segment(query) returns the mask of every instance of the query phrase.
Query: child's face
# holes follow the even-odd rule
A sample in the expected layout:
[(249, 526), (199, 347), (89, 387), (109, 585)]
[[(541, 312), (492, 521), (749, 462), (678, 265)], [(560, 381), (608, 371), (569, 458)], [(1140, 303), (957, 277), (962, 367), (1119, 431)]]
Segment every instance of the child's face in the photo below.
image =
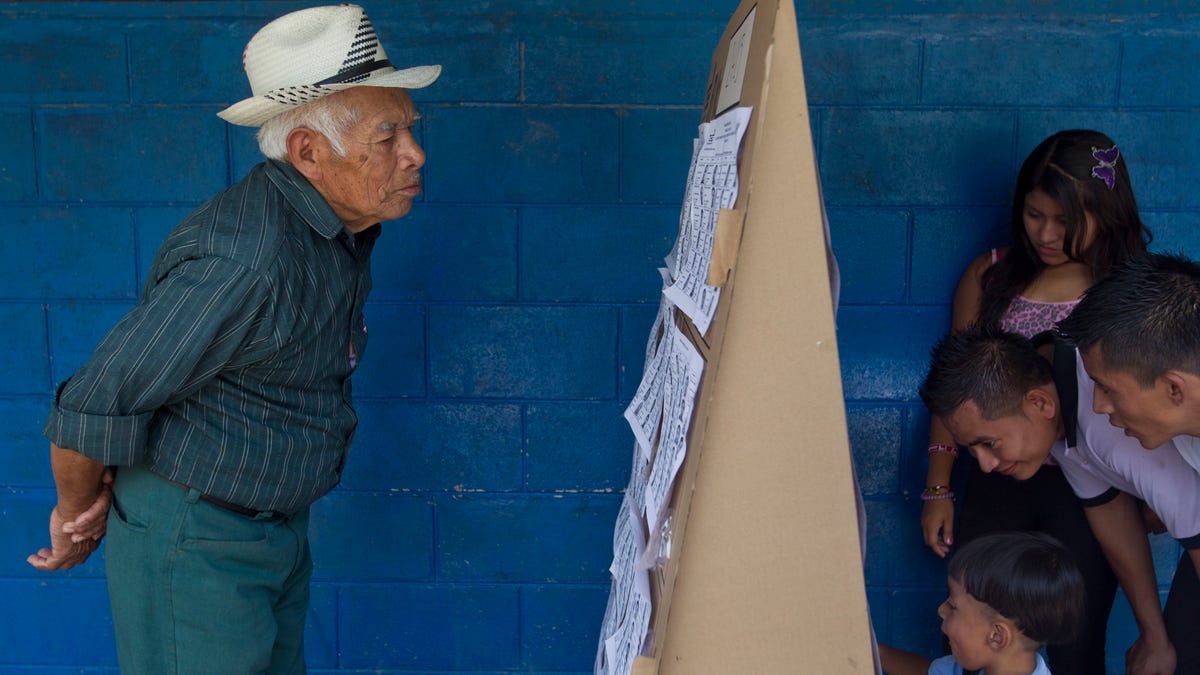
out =
[(987, 667), (993, 659), (995, 653), (988, 641), (993, 637), (996, 614), (988, 607), (969, 594), (957, 579), (948, 578), (949, 596), (938, 608), (938, 614), (942, 619), (941, 629), (948, 639), (952, 653), (956, 661), (966, 670), (978, 670)]

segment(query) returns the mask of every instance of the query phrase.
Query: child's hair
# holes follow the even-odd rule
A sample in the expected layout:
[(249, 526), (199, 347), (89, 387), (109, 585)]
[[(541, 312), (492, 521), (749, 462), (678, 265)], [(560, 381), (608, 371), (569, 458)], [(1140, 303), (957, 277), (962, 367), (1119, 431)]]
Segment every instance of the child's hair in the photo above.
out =
[(961, 332), (943, 337), (931, 350), (931, 364), (927, 375), (918, 392), (930, 413), (936, 417), (948, 417), (969, 400), (974, 402), (984, 419), (992, 420), (1016, 414), (1020, 409), (1022, 401), (1029, 390), (1053, 382), (1053, 373), (1048, 361), (1039, 354), (1029, 340), (1019, 335), (991, 327), (972, 326)]
[[(1069, 130), (1056, 133), (1037, 146), (1026, 159), (1018, 173), (1011, 213), (1011, 247), (1005, 256), (985, 272), (982, 281), (984, 291), (978, 323), (985, 325), (997, 324), (1013, 298), (1033, 281), (1044, 266), (1027, 234), (1024, 223), (1025, 197), (1034, 190), (1040, 190), (1060, 204), (1067, 219), (1063, 252), (1071, 259), (1086, 264), (1091, 268), (1093, 279), (1100, 279), (1114, 265), (1133, 255), (1144, 253), (1152, 235), (1140, 218), (1124, 157), (1113, 140), (1103, 133), (1089, 130)], [(1092, 241), (1085, 250), (1075, 251), (1076, 243), (1084, 234), (1085, 212), (1094, 215), (1096, 228)], [(1105, 178), (1111, 178), (1111, 188)]]
[(948, 564), (949, 576), (961, 583), (967, 593), (999, 614), (1012, 621), (1025, 637), (1038, 644), (1067, 642), (1075, 636), (1083, 619), (1085, 596), (1082, 573), (1069, 551), (1051, 536), (1036, 532), (1004, 532), (982, 536), (969, 542), (953, 553)]
[(1099, 343), (1102, 357), (1108, 367), (1130, 373), (1144, 387), (1150, 387), (1157, 377), (1172, 369), (1200, 375), (1200, 345), (1196, 342), (1200, 331), (1200, 265), (1181, 256), (1149, 254), (1128, 260), (1086, 292), (1084, 297), (1068, 317), (1060, 322), (1058, 329), (1084, 351)]

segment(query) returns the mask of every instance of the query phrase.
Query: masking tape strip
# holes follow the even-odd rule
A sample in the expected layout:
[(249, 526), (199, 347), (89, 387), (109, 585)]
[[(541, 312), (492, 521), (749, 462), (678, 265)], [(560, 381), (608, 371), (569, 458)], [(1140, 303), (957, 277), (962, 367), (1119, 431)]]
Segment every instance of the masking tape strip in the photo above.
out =
[(721, 209), (718, 214), (714, 235), (712, 255), (707, 277), (707, 285), (720, 288), (726, 284), (737, 260), (744, 222), (745, 212), (740, 209)]

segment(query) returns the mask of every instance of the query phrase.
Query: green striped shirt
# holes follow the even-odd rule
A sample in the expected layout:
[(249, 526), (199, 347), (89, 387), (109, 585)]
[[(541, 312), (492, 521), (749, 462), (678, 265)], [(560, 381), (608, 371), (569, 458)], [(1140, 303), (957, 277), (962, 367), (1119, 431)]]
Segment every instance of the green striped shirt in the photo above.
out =
[(353, 236), (320, 195), (291, 165), (271, 161), (255, 167), (247, 177), (194, 211), (171, 232), (158, 252), (137, 306), (112, 329), (86, 364), (59, 388), (44, 432), (52, 442), (108, 465), (143, 465), (159, 475), (229, 502), (257, 510), (291, 513), (306, 507), (337, 484), (358, 421), (351, 404), (350, 376), (367, 343), (362, 308), (371, 287), (369, 259), (379, 225)]

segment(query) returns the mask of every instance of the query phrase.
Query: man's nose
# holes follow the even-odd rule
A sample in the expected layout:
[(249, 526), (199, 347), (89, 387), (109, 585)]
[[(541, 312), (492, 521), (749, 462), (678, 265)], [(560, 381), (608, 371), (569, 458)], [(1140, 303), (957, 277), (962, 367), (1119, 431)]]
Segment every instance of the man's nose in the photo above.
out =
[(989, 453), (978, 451), (975, 453), (981, 470), (985, 473), (989, 473), (996, 469), (999, 465), (999, 460)]
[(426, 155), (414, 136), (409, 136), (406, 142), (398, 144), (397, 152), (403, 166), (413, 169), (419, 169), (426, 163)]

